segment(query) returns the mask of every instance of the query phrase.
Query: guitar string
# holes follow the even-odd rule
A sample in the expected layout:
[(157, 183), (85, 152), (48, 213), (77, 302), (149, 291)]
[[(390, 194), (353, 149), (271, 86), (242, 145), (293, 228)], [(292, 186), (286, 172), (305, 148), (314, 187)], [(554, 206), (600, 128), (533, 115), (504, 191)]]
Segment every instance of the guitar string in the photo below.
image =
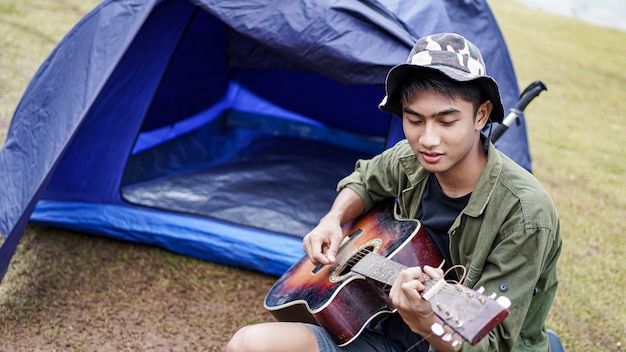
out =
[[(443, 285), (440, 289), (448, 291), (455, 295), (460, 296), (467, 296), (468, 290), (474, 291), (469, 288), (463, 292), (457, 286), (463, 287), (465, 290), (465, 287), (461, 285), (467, 274), (467, 269), (462, 265), (457, 264), (449, 268), (444, 274), (443, 278), (445, 278), (452, 270), (457, 269), (461, 269), (463, 272), (463, 274), (460, 281), (452, 280), (446, 280), (446, 282), (451, 284), (454, 286)], [(366, 257), (365, 256), (371, 252), (371, 251), (366, 248), (363, 248), (353, 255), (351, 259), (347, 263), (349, 267), (352, 267), (359, 261)], [(425, 275), (426, 281), (424, 284), (426, 292), (438, 284), (438, 280)], [(390, 285), (383, 283), (385, 290)]]
[[(432, 336), (436, 334), (433, 333), (430, 333), (415, 343), (407, 348), (405, 351), (405, 352), (409, 352), (414, 349), (415, 349), (421, 344), (428, 341), (427, 340), (427, 339)], [(453, 341), (457, 341), (459, 340), (455, 340)]]
[(463, 273), (463, 274), (460, 280), (458, 281), (451, 281), (459, 284), (465, 280), (467, 273), (467, 268), (466, 268), (462, 265), (458, 264), (451, 267), (444, 273), (444, 277), (448, 275), (451, 271), (458, 268), (458, 269), (462, 269)]
[[(462, 265), (457, 264), (449, 268), (444, 274), (443, 279), (456, 269), (461, 269), (463, 273), (460, 280), (445, 280), (452, 285), (444, 285), (438, 288), (459, 297), (467, 297), (474, 298), (473, 293), (480, 294), (469, 288), (466, 287), (461, 284), (465, 279), (467, 275), (467, 269)], [(347, 263), (352, 267), (359, 261), (366, 257), (371, 251), (366, 248), (364, 248), (356, 253)], [(439, 283), (438, 280), (425, 275), (426, 282), (424, 284), (425, 288), (425, 292), (431, 289)], [(382, 290), (387, 290), (390, 285), (384, 283)]]
[(421, 337), (423, 338), (412, 345), (408, 347), (405, 351), (405, 352), (409, 352), (414, 349), (421, 344), (425, 342), (427, 342), (427, 338), (432, 336), (435, 334), (431, 333), (425, 337)]
[[(351, 267), (352, 267), (358, 262), (365, 258), (369, 253), (375, 253), (366, 247), (356, 252), (346, 264)], [(443, 277), (447, 276), (452, 270), (459, 268), (463, 270), (463, 275), (461, 280), (455, 282), (457, 283), (462, 282), (465, 278), (467, 274), (467, 269), (462, 265), (457, 264), (451, 267), (445, 272)]]
[[(431, 333), (426, 336), (428, 337), (421, 337), (423, 338), (412, 345), (408, 347), (405, 351), (405, 352), (409, 352), (414, 349), (415, 349), (421, 344), (425, 342), (427, 342), (427, 338), (432, 336), (436, 334), (432, 333)], [(456, 341), (458, 341), (457, 339)]]

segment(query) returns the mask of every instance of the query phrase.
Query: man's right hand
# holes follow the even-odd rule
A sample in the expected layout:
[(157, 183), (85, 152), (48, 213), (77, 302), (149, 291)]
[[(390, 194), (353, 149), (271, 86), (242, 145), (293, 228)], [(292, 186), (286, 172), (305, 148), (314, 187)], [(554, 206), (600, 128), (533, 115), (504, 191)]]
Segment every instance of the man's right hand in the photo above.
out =
[(325, 265), (335, 263), (339, 247), (344, 237), (339, 220), (331, 218), (327, 215), (326, 217), (322, 218), (316, 227), (303, 238), (303, 247), (308, 257), (314, 265), (322, 264)]
[(325, 265), (335, 263), (337, 254), (341, 243), (344, 237), (342, 226), (360, 216), (365, 211), (365, 206), (358, 194), (349, 188), (343, 188), (336, 197), (330, 210), (320, 221), (318, 225), (303, 238), (303, 247), (308, 257), (314, 265), (322, 264)]

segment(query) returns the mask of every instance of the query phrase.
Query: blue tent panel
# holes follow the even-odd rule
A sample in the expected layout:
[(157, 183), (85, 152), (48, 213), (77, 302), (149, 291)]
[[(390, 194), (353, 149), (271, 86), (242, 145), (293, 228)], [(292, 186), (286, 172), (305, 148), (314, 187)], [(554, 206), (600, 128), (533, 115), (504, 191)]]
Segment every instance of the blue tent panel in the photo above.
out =
[[(0, 230), (5, 240), (0, 250), (0, 276), (4, 274), (29, 219), (125, 240), (153, 244), (186, 255), (278, 275), (302, 255), (301, 238), (329, 208), (335, 193), (335, 183), (352, 169), (356, 159), (370, 157), (403, 137), (399, 118), (378, 110), (386, 75), (391, 66), (403, 62), (417, 37), (442, 31), (460, 32), (482, 49), (488, 72), (499, 81), (505, 107), (512, 108), (518, 99), (519, 89), (503, 37), (486, 1), (378, 0), (304, 0), (284, 2), (278, 9), (267, 2), (200, 0), (106, 0), (87, 15), (62, 39), (34, 76), (16, 110), (0, 155)], [(519, 126), (512, 126), (495, 145), (530, 171), (530, 161), (523, 118)]]
[[(41, 200), (37, 207), (37, 221), (70, 229), (97, 234), (106, 234), (110, 237), (126, 241), (137, 242), (154, 245), (194, 257), (227, 265), (246, 268), (280, 276), (288, 267), (286, 263), (298, 261), (303, 254), (301, 239), (291, 236), (283, 235), (246, 226), (238, 226), (226, 222), (146, 208), (130, 208), (126, 206), (69, 201), (51, 201)], [(213, 232), (207, 234), (206, 227), (211, 226)]]

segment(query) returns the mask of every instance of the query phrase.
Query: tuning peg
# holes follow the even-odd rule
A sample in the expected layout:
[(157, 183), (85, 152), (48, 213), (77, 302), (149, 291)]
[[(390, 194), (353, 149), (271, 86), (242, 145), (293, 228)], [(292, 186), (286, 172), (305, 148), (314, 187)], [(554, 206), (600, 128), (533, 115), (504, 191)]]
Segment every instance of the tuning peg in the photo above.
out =
[(441, 324), (437, 323), (433, 323), (431, 327), (431, 331), (437, 336), (441, 336), (443, 335), (445, 331), (443, 326)]
[(453, 320), (456, 327), (457, 328), (459, 328), (463, 326), (463, 321), (457, 317), (456, 316)]
[(441, 337), (442, 340), (446, 342), (450, 342), (451, 340), (451, 346), (453, 347), (454, 351), (460, 351), (460, 350), (462, 346), (462, 342), (458, 340), (453, 340), (453, 332), (451, 332), (445, 333), (445, 330), (443, 326), (439, 323), (433, 323), (431, 326), (431, 331), (432, 331), (434, 335)]
[(501, 296), (495, 301), (503, 307), (505, 308), (509, 308), (510, 307), (512, 303), (511, 302), (508, 298), (504, 296)]

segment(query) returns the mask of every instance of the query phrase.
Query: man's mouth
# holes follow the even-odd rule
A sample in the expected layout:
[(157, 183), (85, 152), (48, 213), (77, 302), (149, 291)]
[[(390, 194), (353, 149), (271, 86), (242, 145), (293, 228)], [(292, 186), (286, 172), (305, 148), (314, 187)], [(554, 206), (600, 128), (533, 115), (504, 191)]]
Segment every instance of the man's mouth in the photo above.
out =
[(439, 161), (441, 159), (442, 155), (443, 154), (433, 153), (421, 152), (423, 159), (428, 163), (435, 163)]

